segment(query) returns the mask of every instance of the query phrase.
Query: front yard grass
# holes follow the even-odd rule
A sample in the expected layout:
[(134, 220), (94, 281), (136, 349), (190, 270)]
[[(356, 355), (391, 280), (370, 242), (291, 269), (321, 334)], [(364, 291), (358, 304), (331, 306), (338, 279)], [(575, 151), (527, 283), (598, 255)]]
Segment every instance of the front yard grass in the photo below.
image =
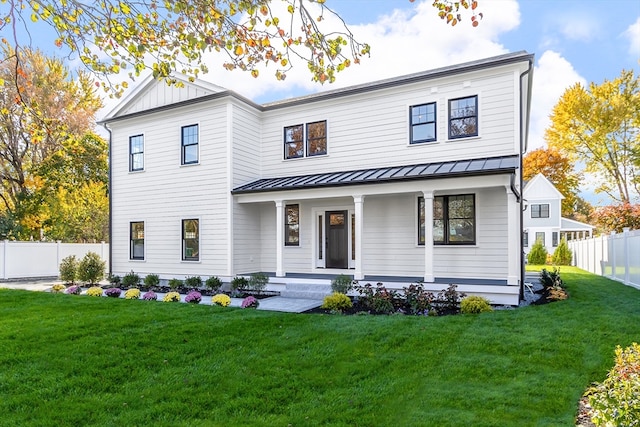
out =
[(135, 425), (172, 426), (527, 426), (573, 426), (580, 396), (591, 382), (603, 380), (613, 361), (615, 345), (627, 346), (640, 338), (640, 291), (568, 266), (561, 271), (571, 298), (550, 304), (481, 314), (434, 317), (390, 316), (354, 316), (291, 314), (196, 305), (100, 298), (0, 289), (0, 424), (4, 426), (112, 426)]

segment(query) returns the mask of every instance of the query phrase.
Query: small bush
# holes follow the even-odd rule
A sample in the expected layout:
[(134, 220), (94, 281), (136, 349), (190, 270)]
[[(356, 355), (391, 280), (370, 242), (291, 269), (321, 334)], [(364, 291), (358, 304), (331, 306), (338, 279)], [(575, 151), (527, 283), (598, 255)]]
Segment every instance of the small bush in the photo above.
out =
[(187, 277), (184, 281), (184, 283), (187, 288), (194, 289), (200, 288), (202, 285), (202, 280), (200, 276), (194, 276), (190, 277)]
[(253, 291), (259, 294), (265, 289), (269, 281), (269, 277), (265, 273), (259, 272), (257, 273), (252, 273), (249, 278), (248, 283), (247, 290)]
[(65, 291), (67, 287), (63, 284), (54, 284), (51, 289), (51, 292), (55, 293), (59, 293)]
[(185, 302), (187, 303), (198, 304), (201, 302), (202, 296), (200, 292), (193, 290), (188, 293), (185, 298)]
[(65, 291), (66, 294), (79, 295), (81, 292), (81, 287), (76, 285), (75, 285), (68, 287)]
[(131, 272), (126, 274), (122, 279), (122, 285), (129, 288), (133, 288), (137, 287), (140, 283), (140, 276), (132, 271)]
[(330, 310), (334, 312), (338, 312), (340, 313), (348, 309), (352, 308), (352, 301), (348, 296), (343, 293), (333, 292), (331, 295), (325, 296), (321, 308)]
[(101, 259), (99, 255), (93, 252), (88, 252), (79, 263), (78, 268), (78, 279), (89, 284), (94, 285), (104, 278), (106, 262)]
[(331, 288), (332, 292), (342, 293), (346, 295), (350, 290), (352, 290), (356, 282), (350, 277), (344, 274), (340, 274), (333, 279), (331, 283)]
[(415, 314), (423, 314), (428, 312), (431, 308), (434, 297), (433, 293), (425, 291), (422, 284), (411, 284), (409, 287), (403, 288), (405, 301), (406, 310), (410, 313)]
[(119, 286), (121, 283), (122, 278), (118, 275), (112, 275), (110, 274), (108, 278), (109, 283), (113, 286), (111, 287), (119, 287)]
[(568, 244), (565, 238), (562, 238), (559, 244), (556, 248), (553, 254), (552, 259), (553, 264), (558, 265), (570, 265), (572, 261), (573, 256), (572, 252), (569, 248)]
[(241, 304), (241, 308), (252, 308), (256, 309), (259, 305), (259, 301), (253, 296), (249, 296), (245, 298), (244, 299)]
[(592, 420), (596, 426), (640, 426), (640, 345), (635, 343), (623, 350), (619, 345), (615, 351), (615, 365), (609, 372), (605, 380), (589, 389), (586, 394), (592, 409)]
[(218, 292), (220, 288), (221, 288), (223, 284), (221, 280), (216, 276), (213, 276), (206, 279), (205, 284), (206, 287), (213, 292)]
[(59, 268), (60, 280), (66, 283), (70, 284), (74, 284), (77, 277), (78, 262), (75, 255), (70, 255), (61, 260)]
[(354, 286), (359, 295), (359, 301), (366, 309), (379, 314), (390, 314), (401, 308), (403, 301), (396, 290), (388, 290), (382, 283), (378, 283), (375, 289), (368, 282), (365, 286)]
[(149, 291), (144, 294), (143, 293), (142, 299), (145, 300), (152, 301), (156, 301), (157, 299), (157, 295), (156, 293), (152, 291)]
[(137, 288), (129, 288), (125, 293), (125, 294), (124, 298), (130, 300), (135, 300), (139, 299), (141, 293), (139, 289)]
[(248, 285), (248, 280), (245, 278), (241, 276), (237, 276), (232, 279), (230, 286), (232, 291), (238, 291), (236, 290), (246, 289)]
[(144, 280), (144, 284), (148, 287), (153, 287), (158, 286), (160, 282), (160, 277), (156, 274), (149, 274), (145, 276)]
[(168, 285), (170, 289), (175, 291), (177, 289), (183, 286), (183, 281), (179, 279), (175, 278), (173, 278), (169, 280)]
[(466, 314), (475, 314), (494, 311), (487, 299), (480, 296), (469, 296), (462, 299), (460, 303), (460, 309), (461, 313)]
[(447, 288), (443, 290), (436, 295), (436, 301), (439, 306), (443, 309), (449, 311), (453, 311), (457, 310), (459, 304), (462, 299), (466, 297), (466, 294), (457, 291), (457, 285), (451, 283)]
[(86, 295), (94, 297), (101, 297), (103, 294), (103, 289), (97, 286), (93, 286), (95, 287), (91, 287), (86, 291)]
[(115, 298), (119, 298), (122, 292), (123, 291), (119, 288), (109, 288), (104, 291), (104, 294), (108, 297)]
[(540, 281), (548, 293), (548, 299), (554, 301), (567, 299), (568, 295), (565, 289), (564, 284), (561, 278), (559, 269), (555, 268), (550, 273), (547, 269), (542, 269), (540, 273)]
[(180, 294), (177, 292), (170, 292), (166, 294), (165, 295), (163, 299), (164, 302), (180, 302)]
[(535, 265), (542, 265), (546, 264), (548, 254), (546, 249), (541, 240), (537, 240), (532, 247), (527, 257), (527, 263)]
[(229, 306), (231, 302), (231, 298), (228, 295), (224, 294), (216, 294), (212, 299), (212, 303), (219, 306), (225, 307)]

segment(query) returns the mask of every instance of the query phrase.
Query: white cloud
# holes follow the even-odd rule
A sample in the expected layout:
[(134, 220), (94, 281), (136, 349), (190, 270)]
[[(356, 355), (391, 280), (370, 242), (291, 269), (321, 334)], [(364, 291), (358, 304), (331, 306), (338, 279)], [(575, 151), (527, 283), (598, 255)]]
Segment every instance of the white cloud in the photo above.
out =
[(628, 39), (629, 43), (629, 52), (631, 56), (640, 61), (640, 17), (633, 23), (629, 26), (623, 34), (624, 37)]
[(538, 60), (534, 70), (530, 127), (528, 151), (544, 146), (544, 132), (550, 123), (550, 116), (554, 107), (567, 88), (577, 83), (586, 85), (586, 81), (573, 67), (568, 61), (555, 51), (548, 50), (544, 52)]
[(560, 16), (558, 24), (560, 33), (565, 37), (571, 40), (583, 41), (584, 42), (592, 40), (601, 36), (602, 34), (601, 25), (599, 21), (593, 17), (585, 14), (577, 14), (573, 12), (570, 15), (566, 14)]

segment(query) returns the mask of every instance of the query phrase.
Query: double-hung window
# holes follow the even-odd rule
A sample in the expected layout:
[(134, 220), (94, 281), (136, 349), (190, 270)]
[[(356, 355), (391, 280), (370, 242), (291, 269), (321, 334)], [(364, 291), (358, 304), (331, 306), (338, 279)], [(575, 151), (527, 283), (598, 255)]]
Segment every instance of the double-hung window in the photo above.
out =
[(469, 137), (478, 135), (478, 97), (475, 95), (469, 97), (453, 99), (449, 100), (449, 139)]
[(199, 219), (182, 219), (182, 261), (199, 261)]
[(199, 143), (198, 126), (196, 123), (195, 125), (183, 126), (181, 130), (181, 165), (193, 164), (197, 164), (199, 160), (198, 147)]
[[(434, 197), (433, 216), (433, 240), (435, 245), (472, 245), (476, 243), (475, 194), (466, 194), (460, 195), (438, 196)], [(425, 206), (423, 197), (418, 197), (418, 245), (425, 245)]]
[(532, 204), (531, 207), (531, 218), (549, 218), (549, 204)]
[(523, 234), (523, 245), (524, 247), (528, 247), (529, 233), (525, 231)]
[(130, 259), (135, 260), (144, 260), (144, 247), (145, 243), (144, 236), (144, 222), (130, 222)]
[(144, 170), (144, 135), (137, 135), (129, 137), (129, 171), (140, 171)]
[(293, 204), (291, 205), (286, 205), (285, 214), (285, 246), (299, 246), (299, 204)]
[(539, 242), (541, 242), (543, 246), (546, 246), (545, 232), (536, 232), (535, 235), (536, 239), (536, 243)]
[(302, 124), (286, 127), (284, 129), (284, 159), (290, 159), (315, 156), (327, 154), (327, 126), (326, 121), (317, 121), (319, 122), (307, 123), (306, 126)]
[(411, 132), (410, 139), (410, 143), (413, 144), (436, 141), (436, 102), (410, 107), (410, 128)]

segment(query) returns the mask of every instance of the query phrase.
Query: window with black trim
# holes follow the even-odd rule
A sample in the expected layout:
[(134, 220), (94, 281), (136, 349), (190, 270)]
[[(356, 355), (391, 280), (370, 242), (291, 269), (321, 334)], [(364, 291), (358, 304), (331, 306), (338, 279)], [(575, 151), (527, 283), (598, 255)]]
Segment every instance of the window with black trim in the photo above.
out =
[(144, 170), (144, 135), (138, 135), (134, 136), (129, 136), (129, 171), (140, 171)]
[(196, 164), (199, 162), (199, 151), (198, 147), (199, 143), (199, 137), (198, 133), (199, 128), (197, 124), (193, 125), (185, 126), (181, 128), (181, 165)]
[(309, 157), (327, 154), (327, 125), (326, 121), (319, 121), (317, 122), (307, 123), (306, 126), (302, 124), (286, 127), (284, 129), (284, 158), (289, 159)]
[(531, 218), (549, 218), (549, 204), (532, 204), (531, 207)]
[(478, 135), (478, 97), (475, 95), (469, 97), (453, 99), (449, 100), (449, 139), (469, 137)]
[(145, 243), (144, 238), (144, 222), (130, 222), (130, 259), (135, 260), (144, 260), (144, 247)]
[(286, 205), (285, 214), (285, 246), (299, 246), (299, 204), (293, 204), (291, 205)]
[(528, 247), (528, 238), (529, 234), (528, 232), (524, 232), (523, 235), (523, 245), (524, 247)]
[(182, 261), (199, 261), (199, 219), (182, 219)]
[(410, 107), (410, 124), (411, 130), (410, 143), (413, 144), (436, 141), (436, 103), (434, 102)]
[(552, 245), (553, 247), (557, 247), (558, 245), (558, 232), (552, 232)]
[[(472, 245), (476, 243), (475, 228), (475, 194), (464, 194), (466, 195), (434, 196), (433, 217), (433, 240), (435, 245)], [(425, 232), (424, 197), (418, 197), (418, 245), (424, 245), (425, 241)]]
[(543, 246), (546, 246), (545, 236), (545, 232), (536, 232), (535, 237), (536, 235), (536, 243), (539, 242), (541, 242)]

